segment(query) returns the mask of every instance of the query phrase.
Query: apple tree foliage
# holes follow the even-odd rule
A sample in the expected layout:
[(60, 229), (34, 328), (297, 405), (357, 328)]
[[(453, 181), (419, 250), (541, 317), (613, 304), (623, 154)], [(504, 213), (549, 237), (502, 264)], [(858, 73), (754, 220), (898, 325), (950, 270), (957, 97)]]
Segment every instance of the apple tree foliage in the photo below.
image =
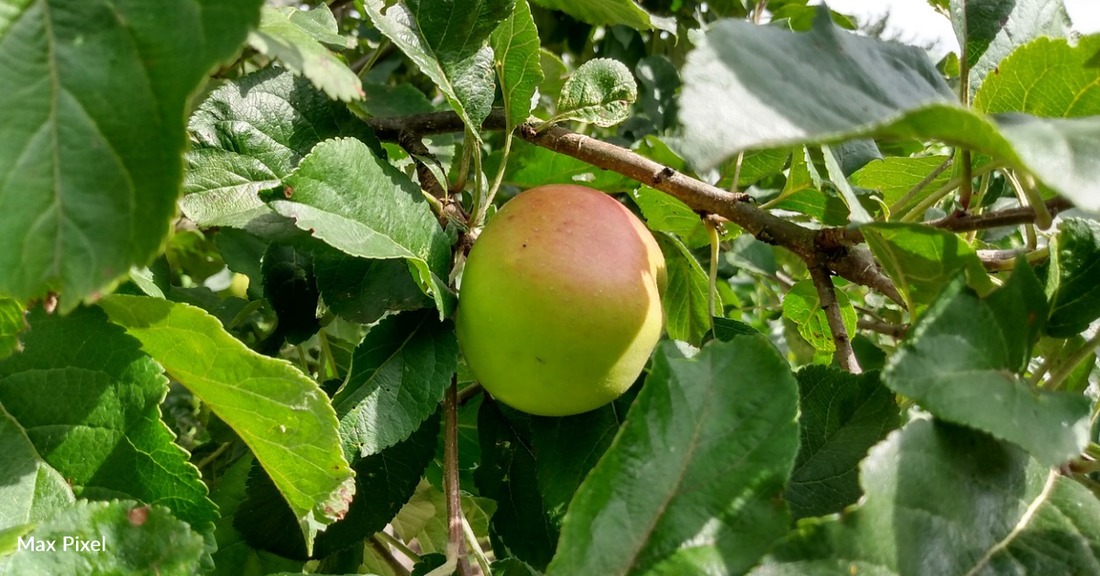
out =
[[(925, 50), (881, 38), (882, 28), (801, 0), (301, 0), (0, 0), (0, 574), (263, 574), (732, 575), (1100, 575), (1100, 441), (1097, 424), (1100, 261), (1100, 36), (1077, 35), (1060, 0), (928, 0), (954, 28), (962, 50), (934, 63)], [(612, 194), (647, 222), (668, 262), (664, 337), (632, 390), (604, 408), (565, 418), (527, 416), (481, 393), (461, 356), (453, 329), (465, 252), (498, 205), (525, 188), (575, 182)], [(554, 126), (609, 144), (711, 188), (746, 193), (757, 217), (714, 221), (683, 196), (540, 144)], [(809, 269), (839, 251), (860, 250), (884, 285), (821, 276)], [(798, 247), (757, 220), (762, 215), (843, 241)], [(107, 550), (36, 551), (27, 541), (105, 540)]]

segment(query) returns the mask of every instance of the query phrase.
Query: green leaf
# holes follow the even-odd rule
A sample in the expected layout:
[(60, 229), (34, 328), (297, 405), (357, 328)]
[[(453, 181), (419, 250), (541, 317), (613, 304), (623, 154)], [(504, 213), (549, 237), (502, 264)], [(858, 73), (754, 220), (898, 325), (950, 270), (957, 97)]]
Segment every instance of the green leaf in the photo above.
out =
[[(397, 535), (407, 542), (415, 539), (424, 551), (430, 553), (445, 553), (449, 539), (446, 495), (422, 478), (413, 495), (406, 503), (391, 523)], [(480, 537), (489, 532), (489, 519), (496, 509), (495, 502), (486, 498), (474, 497), (463, 492), (461, 499), (463, 514), (474, 532)]]
[[(876, 190), (887, 205), (893, 205), (899, 201), (919, 183), (947, 160), (947, 156), (926, 156), (924, 157), (888, 157), (881, 160), (870, 162), (852, 175), (851, 180), (854, 185), (864, 188)], [(951, 176), (950, 170), (945, 170), (924, 187), (922, 191), (911, 199), (903, 209), (924, 198), (948, 182)]]
[(531, 417), (531, 445), (537, 456), (536, 467), (540, 492), (551, 523), (559, 528), (575, 493), (585, 478), (609, 447), (623, 422), (631, 404), (636, 396), (639, 386), (634, 386), (625, 394), (612, 403), (593, 411), (568, 417)]
[(219, 508), (220, 517), (216, 522), (215, 538), (219, 549), (213, 555), (215, 565), (214, 576), (260, 576), (283, 570), (300, 572), (303, 562), (277, 556), (269, 552), (251, 547), (233, 525), (235, 512), (246, 496), (246, 482), (254, 460), (250, 454), (246, 454), (227, 469), (218, 480), (217, 485), (211, 490), (211, 498)]
[(1037, 280), (1017, 271), (1001, 290), (982, 300), (959, 279), (952, 283), (915, 325), (905, 343), (888, 361), (882, 380), (894, 391), (909, 397), (936, 416), (948, 421), (973, 427), (1018, 444), (1046, 465), (1060, 464), (1080, 454), (1087, 442), (1090, 401), (1081, 395), (1034, 389), (1016, 374), (1029, 354), (1031, 338), (1047, 307)]
[(1071, 22), (1062, 1), (1051, 2), (1047, 0), (949, 0), (951, 20), (969, 70), (970, 97), (974, 95), (988, 75), (995, 75), (999, 64), (1020, 46), (1040, 37), (1062, 38), (1070, 34)]
[(1052, 237), (1050, 244), (1051, 263), (1047, 289), (1051, 302), (1050, 318), (1045, 330), (1052, 336), (1066, 338), (1081, 333), (1095, 320), (1100, 317), (1100, 268), (1096, 265), (1100, 258), (1100, 223), (1090, 220), (1071, 218), (1061, 223), (1057, 234)]
[(620, 24), (640, 30), (658, 29), (676, 34), (676, 24), (672, 19), (658, 17), (648, 13), (640, 7), (632, 0), (587, 0), (583, 2), (579, 2), (568, 0), (535, 0), (535, 3), (547, 8), (564, 12), (577, 19), (593, 25), (615, 25)]
[(0, 531), (26, 524), (36, 523), (63, 509), (70, 507), (75, 500), (72, 488), (67, 484), (65, 478), (45, 461), (29, 438), (25, 429), (0, 404), (0, 453), (4, 454), (5, 464), (0, 470)]
[(313, 267), (317, 285), (325, 305), (334, 313), (352, 322), (368, 325), (378, 321), (385, 313), (419, 309), (433, 304), (418, 287), (410, 273), (408, 264), (401, 260), (370, 260), (353, 257), (328, 247), (314, 248), (314, 260)]
[(868, 245), (905, 300), (911, 313), (917, 317), (961, 271), (965, 271), (969, 282), (984, 293), (990, 291), (993, 286), (975, 250), (959, 236), (951, 232), (916, 224), (900, 223), (877, 223), (861, 228)]
[(362, 342), (356, 347), (346, 382), (332, 400), (340, 422), (340, 431), (346, 454), (353, 460), (376, 453), (405, 439), (435, 412), (457, 368), (458, 347), (451, 320), (440, 322), (428, 310), (408, 312), (387, 317), (371, 328)]
[(479, 138), (481, 123), (488, 114), (494, 98), (493, 51), (486, 44), (489, 35), (499, 22), (507, 17), (513, 8), (514, 0), (411, 0), (408, 5), (400, 2), (387, 7), (385, 0), (355, 0), (357, 8), (369, 18), (374, 25), (416, 64), (418, 68), (436, 84), (470, 131)]
[(701, 216), (675, 197), (647, 186), (640, 186), (630, 194), (640, 209), (649, 229), (658, 232), (669, 232), (677, 235), (687, 248), (697, 248), (708, 245), (710, 241), (705, 222)]
[(668, 57), (658, 54), (647, 56), (639, 60), (634, 69), (635, 76), (641, 83), (643, 88), (639, 95), (641, 99), (641, 105), (658, 130), (663, 131), (676, 125), (677, 108), (678, 104), (676, 97), (682, 84), (677, 68)]
[(346, 517), (319, 536), (317, 544), (318, 555), (323, 556), (354, 544), (385, 528), (414, 493), (427, 465), (433, 459), (440, 430), (440, 410), (436, 415), (428, 418), (407, 438), (387, 449), (362, 459), (354, 465), (357, 485), (356, 493), (362, 496), (354, 499)]
[(97, 308), (80, 308), (65, 316), (51, 315), (36, 307), (28, 314), (32, 328), (25, 337), (25, 350), (0, 362), (0, 404), (24, 431), (40, 457), (69, 482), (78, 497), (104, 501), (124, 497), (171, 508), (176, 516), (200, 531), (209, 531), (217, 514), (196, 468), (188, 462), (188, 455), (174, 443), (174, 436), (161, 420), (160, 403), (167, 392), (167, 381), (158, 365), (140, 351), (140, 343), (109, 323), (105, 314)]
[(629, 115), (629, 107), (637, 98), (637, 85), (629, 69), (619, 61), (607, 58), (599, 58), (585, 61), (564, 84), (556, 103), (555, 121), (574, 120), (590, 123), (606, 128), (624, 121)]
[(978, 432), (929, 420), (916, 420), (874, 448), (861, 466), (861, 482), (867, 495), (858, 508), (843, 515), (805, 521), (749, 576), (850, 576), (854, 573), (887, 576), (918, 575), (1095, 574), (1100, 558), (1100, 504), (1087, 489), (1028, 458), (1022, 451)]
[(261, 0), (206, 0), (161, 2), (154, 11), (143, 0), (96, 0), (74, 3), (6, 1), (0, 17), (0, 60), (6, 63), (0, 71), (0, 126), (5, 126), (0, 153), (0, 247), (0, 293), (24, 302), (60, 290), (62, 313), (75, 308), (80, 301), (110, 287), (135, 265), (145, 265), (161, 249), (175, 214), (181, 171), (180, 157), (186, 144), (183, 121), (191, 94), (214, 66), (235, 54), (248, 29), (255, 25)]
[[(204, 540), (184, 522), (172, 516), (168, 510), (160, 506), (150, 507), (124, 500), (109, 502), (80, 502), (39, 524), (22, 539), (38, 542), (55, 542), (55, 551), (20, 550), (0, 561), (0, 574), (15, 575), (43, 574), (73, 576), (90, 576), (112, 574), (123, 574), (139, 576), (200, 574), (203, 568)], [(78, 550), (73, 542), (78, 539), (90, 547), (93, 541), (98, 543), (101, 551)], [(63, 548), (67, 538), (71, 539), (69, 549)]]
[(0, 297), (0, 360), (14, 352), (20, 350), (22, 346), (18, 336), (28, 328), (23, 307), (14, 299)]
[(353, 139), (338, 139), (324, 142), (316, 146), (285, 181), (292, 191), (289, 199), (269, 202), (276, 212), (293, 220), (296, 226), (339, 250), (356, 257), (372, 259), (406, 259), (416, 268), (422, 288), (433, 296), (443, 318), (454, 304), (448, 304), (446, 283), (449, 254), (448, 242), (417, 185), (389, 163), (378, 158), (363, 143)]
[(264, 294), (277, 314), (278, 320), (277, 331), (290, 344), (295, 345), (303, 343), (319, 331), (321, 327), (316, 314), (319, 296), (314, 277), (312, 256), (308, 253), (296, 250), (292, 247), (270, 244), (264, 254), (262, 261), (263, 286)]
[(248, 42), (251, 47), (269, 58), (276, 59), (294, 73), (305, 77), (332, 99), (347, 101), (362, 99), (364, 95), (357, 75), (315, 38), (314, 34), (295, 23), (286, 13), (265, 5), (262, 11), (260, 27), (249, 35)]
[(1066, 39), (1038, 38), (1018, 48), (998, 65), (996, 69), (982, 84), (974, 97), (974, 108), (988, 113), (1009, 112), (1023, 112), (1042, 117), (1076, 117), (1100, 115), (1100, 86), (1096, 81), (1096, 64), (1093, 60), (1100, 51), (1100, 35), (1081, 37), (1073, 47)]
[(539, 570), (544, 570), (554, 556), (559, 536), (558, 526), (552, 522), (539, 488), (539, 475), (534, 451), (530, 439), (529, 416), (510, 409), (494, 401), (483, 401), (478, 416), (478, 429), (482, 460), (474, 475), (479, 494), (497, 501), (498, 507), (491, 520), (492, 534), (500, 545), (493, 544), (502, 556), (505, 551)]
[[(577, 184), (607, 192), (617, 192), (628, 186), (632, 187), (624, 177), (614, 172), (602, 170), (580, 160), (516, 139), (509, 157), (504, 181), (521, 189), (527, 189), (548, 184)], [(496, 157), (496, 166), (492, 165), (492, 156), (486, 167), (486, 173), (492, 172), (499, 163), (499, 157)]]
[[(708, 303), (709, 277), (707, 273), (682, 243), (673, 237), (658, 233), (655, 237), (665, 257), (668, 283), (662, 295), (662, 304), (665, 310), (666, 328), (669, 338), (688, 342), (694, 345), (699, 345), (710, 328), (711, 323)], [(722, 310), (721, 298), (716, 294), (716, 310)]]
[(741, 573), (751, 567), (785, 531), (790, 518), (779, 500), (798, 448), (797, 385), (786, 361), (763, 337), (740, 336), (728, 343), (713, 341), (692, 359), (681, 358), (669, 344), (659, 349), (645, 384), (613, 444), (583, 483), (569, 508), (549, 574), (613, 574), (644, 573), (682, 574)]
[(152, 298), (116, 295), (100, 301), (113, 322), (126, 328), (129, 334), (141, 341), (143, 351), (151, 356), (175, 379), (186, 387), (239, 435), (272, 478), (294, 513), (300, 527), (310, 542), (319, 527), (332, 522), (347, 510), (353, 488), (352, 474), (340, 448), (335, 414), (325, 395), (313, 381), (284, 360), (268, 358), (253, 351), (224, 331), (216, 319), (193, 307)]
[(540, 83), (544, 78), (540, 62), (538, 31), (533, 20), (527, 0), (516, 0), (515, 8), (511, 15), (498, 26), (491, 36), (491, 42), (507, 116), (508, 130), (528, 120), (532, 107), (532, 100)]
[[(962, 108), (936, 70), (919, 49), (854, 36), (830, 24), (822, 7), (814, 31), (798, 34), (736, 21), (719, 22), (690, 56), (684, 72), (685, 85), (681, 103), (681, 120), (685, 127), (684, 154), (698, 168), (709, 168), (739, 151), (751, 148), (770, 148), (806, 142), (830, 143), (865, 137), (938, 140), (986, 154), (1013, 167), (1022, 168), (1082, 208), (1100, 210), (1100, 118), (1049, 119), (1020, 114), (1000, 114), (990, 118)], [(773, 74), (777, 69), (790, 71), (782, 75)]]
[(182, 212), (201, 227), (222, 226), (244, 227), (257, 216), (271, 212), (258, 197), (258, 192), (278, 186), (319, 141), (338, 136), (352, 136), (377, 143), (369, 127), (348, 112), (346, 106), (332, 101), (306, 81), (285, 70), (272, 67), (246, 76), (213, 91), (192, 116), (188, 126), (193, 142), (188, 154), (184, 185), (185, 196), (179, 201)]
[(869, 124), (881, 123), (895, 118), (899, 110), (909, 110), (935, 103), (957, 104), (951, 91), (921, 49), (856, 36), (833, 25), (827, 7), (820, 6), (812, 32), (796, 33), (729, 19), (715, 24), (691, 54), (683, 72), (685, 83), (679, 112), (685, 129), (684, 152), (698, 166), (707, 168), (743, 149), (771, 148), (781, 144), (810, 141), (819, 135), (831, 135)]
[[(811, 280), (803, 280), (794, 284), (784, 297), (782, 302), (783, 316), (796, 324), (800, 335), (817, 350), (823, 352), (832, 352), (836, 350), (834, 339), (821, 303), (817, 289)], [(857, 323), (857, 315), (851, 302), (845, 293), (834, 288), (844, 326), (849, 335), (854, 335)]]
[(804, 368), (796, 374), (799, 383), (801, 443), (788, 489), (784, 495), (795, 519), (837, 513), (857, 501), (862, 494), (859, 484), (858, 466), (871, 448), (899, 426), (899, 410), (892, 392), (881, 384), (878, 373), (872, 372), (857, 376), (832, 367), (811, 365)]

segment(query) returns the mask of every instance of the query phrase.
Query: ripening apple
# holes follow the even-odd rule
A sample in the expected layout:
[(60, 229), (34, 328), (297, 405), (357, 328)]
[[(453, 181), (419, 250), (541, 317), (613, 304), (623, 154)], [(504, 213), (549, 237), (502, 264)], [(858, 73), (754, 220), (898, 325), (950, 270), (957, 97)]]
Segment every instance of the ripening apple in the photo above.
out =
[(660, 296), (666, 281), (665, 263), (661, 251), (644, 224), (619, 202), (599, 191), (577, 185), (548, 185), (525, 191), (506, 203), (490, 221), (472, 247), (463, 274), (456, 322), (459, 342), (472, 373), (495, 398), (515, 408), (535, 415), (560, 416), (582, 413), (607, 404), (627, 390), (641, 372), (662, 331), (663, 317)]

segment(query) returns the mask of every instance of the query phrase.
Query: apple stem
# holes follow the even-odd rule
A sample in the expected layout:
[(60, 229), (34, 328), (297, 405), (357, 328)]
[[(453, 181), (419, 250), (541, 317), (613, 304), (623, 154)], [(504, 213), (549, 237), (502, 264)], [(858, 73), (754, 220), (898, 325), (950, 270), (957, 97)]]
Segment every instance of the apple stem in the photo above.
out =
[(461, 576), (472, 576), (471, 567), (466, 557), (465, 538), (463, 527), (463, 513), (461, 506), (458, 465), (457, 403), (457, 374), (455, 374), (445, 396), (444, 402), (445, 422), (444, 455), (444, 485), (446, 494), (448, 521), (448, 551), (455, 550), (457, 555), (457, 573)]

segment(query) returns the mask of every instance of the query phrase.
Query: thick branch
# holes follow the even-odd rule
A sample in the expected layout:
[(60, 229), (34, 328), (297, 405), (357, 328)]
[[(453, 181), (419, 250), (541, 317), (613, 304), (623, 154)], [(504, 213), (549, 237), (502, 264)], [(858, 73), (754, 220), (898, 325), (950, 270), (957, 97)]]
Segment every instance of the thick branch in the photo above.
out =
[(822, 309), (825, 313), (836, 348), (836, 358), (841, 367), (854, 374), (860, 374), (861, 370), (853, 350), (850, 338), (844, 325), (839, 303), (836, 297), (835, 290), (828, 271), (824, 266), (810, 266), (809, 271), (814, 284), (817, 289)]

